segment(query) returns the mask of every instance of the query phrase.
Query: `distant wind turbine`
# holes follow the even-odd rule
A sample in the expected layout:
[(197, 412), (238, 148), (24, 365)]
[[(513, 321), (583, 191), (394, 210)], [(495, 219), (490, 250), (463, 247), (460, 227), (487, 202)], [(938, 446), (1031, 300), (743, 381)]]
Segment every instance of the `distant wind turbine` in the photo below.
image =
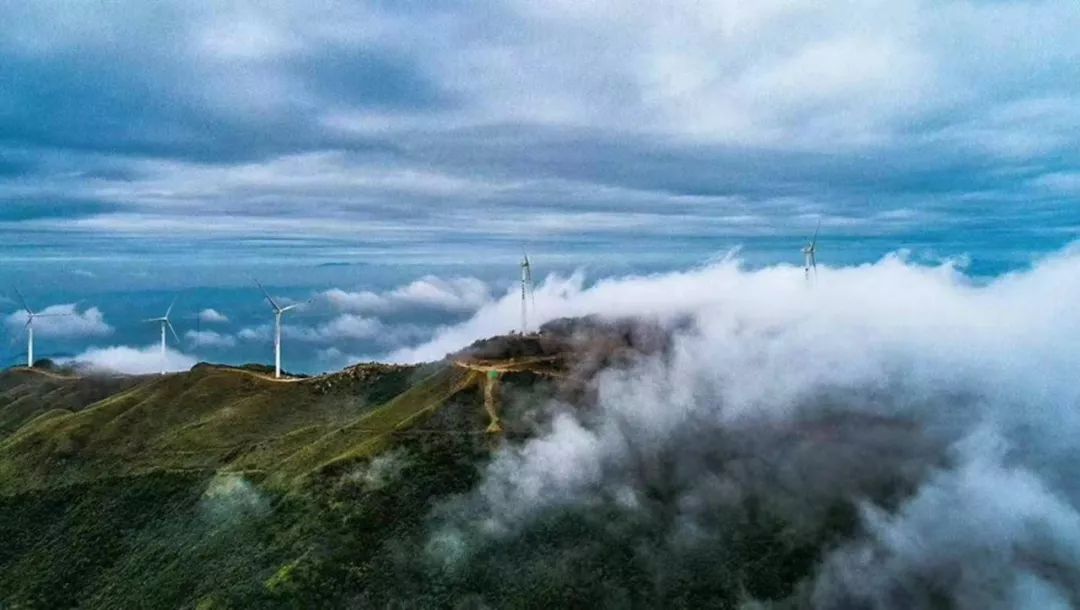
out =
[(528, 311), (531, 307), (533, 313), (535, 316), (535, 298), (533, 292), (531, 269), (531, 264), (526, 253), (523, 252), (523, 258), (521, 264), (521, 333), (525, 335), (528, 331)]
[(181, 341), (170, 321), (169, 316), (170, 316), (176, 301), (175, 297), (163, 317), (144, 320), (145, 323), (156, 322), (160, 323), (160, 339), (161, 361), (161, 375), (166, 375), (167, 349), (167, 344), (166, 329), (170, 330), (179, 345)]
[(28, 341), (27, 350), (27, 368), (32, 368), (34, 363), (34, 332), (33, 323), (35, 318), (46, 317), (61, 317), (71, 314), (61, 313), (55, 313), (45, 314), (34, 312), (28, 305), (20, 291), (14, 289), (20, 304), (27, 314), (27, 320), (25, 326)]
[(282, 307), (273, 299), (260, 282), (256, 278), (255, 282), (258, 286), (273, 309), (275, 317), (275, 378), (281, 378), (282, 332), (282, 320), (283, 314), (300, 306), (303, 303), (297, 303)]
[(802, 250), (805, 258), (804, 272), (807, 281), (809, 281), (812, 268), (815, 279), (817, 275), (816, 268), (816, 242), (820, 228), (820, 219), (812, 238)]

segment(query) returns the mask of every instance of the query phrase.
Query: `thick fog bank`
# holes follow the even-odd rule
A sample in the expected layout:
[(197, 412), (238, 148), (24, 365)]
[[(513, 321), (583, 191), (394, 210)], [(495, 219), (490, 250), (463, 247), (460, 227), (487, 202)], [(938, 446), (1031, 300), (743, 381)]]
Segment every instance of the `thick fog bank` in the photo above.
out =
[[(490, 541), (505, 540), (556, 511), (606, 507), (654, 524), (662, 534), (649, 551), (668, 558), (696, 545), (718, 544), (715, 532), (731, 525), (721, 522), (751, 498), (792, 522), (821, 520), (837, 502), (859, 507), (854, 533), (829, 545), (793, 594), (804, 604), (825, 607), (920, 608), (951, 601), (959, 608), (1044, 608), (1080, 606), (1080, 491), (1075, 474), (1080, 424), (1080, 253), (1074, 248), (1040, 261), (1030, 269), (976, 284), (953, 264), (920, 267), (897, 255), (860, 267), (822, 268), (808, 283), (801, 269), (784, 266), (746, 272), (732, 259), (683, 273), (604, 280), (586, 288), (579, 277), (549, 277), (536, 291), (537, 310), (543, 319), (596, 313), (664, 320), (693, 318), (677, 330), (672, 351), (663, 357), (645, 357), (629, 369), (607, 371), (596, 378), (597, 407), (582, 412), (564, 407), (535, 439), (505, 446), (490, 464), (480, 489), (443, 510), (430, 547), (438, 561), (461, 562)], [(484, 308), (465, 324), (445, 329), (431, 342), (396, 355), (402, 359), (434, 358), (478, 337), (504, 331), (518, 318), (517, 300), (512, 294)]]

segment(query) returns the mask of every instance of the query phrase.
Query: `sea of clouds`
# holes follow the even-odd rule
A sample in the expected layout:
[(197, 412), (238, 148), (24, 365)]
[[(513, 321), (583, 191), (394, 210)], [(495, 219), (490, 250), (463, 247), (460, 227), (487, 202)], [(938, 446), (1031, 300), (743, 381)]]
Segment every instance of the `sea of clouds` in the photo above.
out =
[[(595, 380), (597, 406), (586, 414), (563, 408), (529, 440), (503, 445), (483, 473), (483, 482), (457, 505), (469, 519), (442, 518), (432, 539), (464, 558), (482, 541), (513, 535), (552, 510), (614, 502), (630, 510), (652, 511), (647, 490), (661, 485), (672, 493), (670, 540), (683, 544), (708, 529), (710, 517), (748, 489), (767, 494), (784, 488), (790, 516), (811, 515), (839, 497), (859, 505), (858, 536), (831, 550), (800, 590), (804, 603), (822, 607), (920, 608), (949, 599), (959, 608), (1063, 608), (1080, 606), (1080, 488), (1074, 474), (1080, 455), (1076, 440), (1080, 431), (1080, 247), (1075, 244), (1024, 269), (993, 278), (968, 277), (963, 260), (918, 264), (900, 252), (860, 266), (821, 267), (809, 278), (795, 265), (746, 268), (736, 254), (686, 271), (587, 280), (585, 273), (548, 276), (536, 286), (529, 326), (562, 317), (594, 314), (672, 324), (673, 346), (663, 357), (644, 357), (631, 368), (602, 372)], [(520, 296), (515, 286), (500, 295), (475, 279), (425, 279), (385, 293), (325, 292), (318, 299), (335, 306), (340, 318), (285, 332), (293, 341), (382, 331), (386, 312), (450, 306), (463, 321), (398, 333), (384, 359), (401, 362), (433, 361), (478, 339), (515, 330), (520, 324)], [(159, 365), (156, 348), (93, 348), (76, 359), (103, 368), (153, 373)], [(896, 505), (885, 506), (870, 499), (869, 482), (884, 479), (904, 480), (911, 488)], [(244, 341), (221, 326), (190, 338), (205, 343)], [(190, 355), (169, 350), (167, 368), (184, 370), (196, 361)], [(790, 436), (782, 431), (829, 418), (840, 424)], [(717, 459), (718, 446), (744, 457), (736, 474), (729, 459)], [(105, 324), (93, 310), (86, 310), (80, 323)], [(654, 461), (670, 465), (653, 472)]]
[[(1080, 348), (1080, 249), (1073, 247), (1037, 262), (1029, 269), (978, 282), (963, 274), (962, 263), (914, 264), (898, 253), (871, 264), (840, 268), (823, 267), (807, 282), (800, 267), (782, 266), (747, 270), (734, 257), (685, 272), (606, 279), (587, 286), (582, 276), (548, 277), (536, 290), (536, 321), (589, 314), (664, 320), (693, 319), (688, 329), (676, 331), (673, 351), (664, 358), (647, 357), (629, 370), (606, 372), (596, 380), (598, 407), (584, 416), (564, 409), (535, 439), (506, 445), (487, 468), (481, 486), (467, 498), (469, 520), (447, 524), (434, 538), (464, 554), (477, 537), (509, 536), (552, 508), (589, 505), (613, 497), (626, 506), (640, 505), (650, 476), (641, 474), (642, 454), (663, 455), (678, 476), (676, 537), (692, 530), (732, 475), (702, 456), (703, 448), (743, 429), (750, 451), (772, 460), (812, 511), (815, 493), (850, 494), (860, 507), (860, 535), (830, 552), (804, 589), (807, 602), (819, 607), (930, 608), (944, 596), (960, 608), (1063, 608), (1080, 606), (1080, 487), (1074, 474), (1080, 459)], [(393, 353), (401, 361), (433, 360), (478, 338), (506, 331), (520, 316), (518, 296), (511, 293), (480, 308), (469, 321), (441, 329), (429, 342)], [(860, 445), (820, 442), (812, 452), (778, 447), (777, 439), (754, 431), (835, 415), (899, 422), (894, 428), (868, 424)], [(860, 496), (866, 469), (909, 479), (914, 488), (898, 506), (880, 507)]]

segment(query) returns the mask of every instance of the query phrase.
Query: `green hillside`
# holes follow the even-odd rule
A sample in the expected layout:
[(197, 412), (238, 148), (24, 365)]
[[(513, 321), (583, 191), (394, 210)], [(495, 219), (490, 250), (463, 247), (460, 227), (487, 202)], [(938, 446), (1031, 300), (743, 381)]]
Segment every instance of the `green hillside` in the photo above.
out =
[[(424, 372), (410, 367), (381, 367), (368, 375), (357, 391), (334, 391), (333, 378), (282, 383), (239, 369), (200, 365), (189, 373), (147, 378), (127, 383), (131, 386), (75, 411), (50, 410), (9, 434), (0, 447), (0, 480), (9, 490), (79, 483), (107, 476), (127, 476), (157, 471), (239, 470), (260, 472), (289, 458), (292, 453), (356, 420), (379, 411), (373, 408), (413, 385), (413, 376)], [(72, 388), (91, 382), (80, 378), (66, 381)], [(42, 382), (52, 386), (65, 380), (42, 376)], [(336, 376), (339, 386), (352, 378), (345, 372)], [(54, 389), (40, 399), (43, 403), (61, 390)], [(4, 407), (2, 412), (22, 406), (17, 402)], [(20, 371), (5, 374), (26, 376)]]
[(66, 371), (54, 371), (39, 369), (15, 368), (0, 373), (0, 441), (36, 418), (46, 417), (79, 411), (91, 404), (138, 384), (141, 380), (136, 377), (121, 376), (73, 377)]
[[(799, 583), (811, 575), (822, 552), (854, 531), (854, 505), (839, 497), (821, 499), (811, 511), (796, 494), (753, 493), (710, 516), (708, 531), (689, 547), (671, 543), (681, 496), (665, 455), (640, 455), (643, 505), (635, 508), (613, 498), (552, 508), (512, 535), (486, 536), (469, 502), (496, 447), (528, 438), (559, 408), (589, 409), (588, 378), (609, 356), (584, 358), (583, 346), (522, 338), (479, 343), (453, 359), (421, 366), (359, 365), (329, 376), (275, 382), (257, 370), (200, 365), (188, 373), (138, 378), (65, 377), (18, 370), (0, 372), (0, 541), (0, 608), (88, 608), (581, 607), (734, 607), (750, 598), (798, 606)], [(716, 467), (754, 473), (753, 449), (735, 436), (708, 440), (721, 448)], [(802, 453), (815, 436), (837, 442), (847, 433), (830, 423), (807, 434), (785, 432), (768, 443)], [(488, 435), (483, 386), (485, 378), (500, 380), (504, 435)], [(904, 493), (902, 483), (870, 477), (859, 483), (861, 495), (887, 501)], [(446, 525), (462, 526), (471, 552), (463, 555), (444, 534)], [(625, 349), (605, 346), (605, 353), (625, 358)]]
[[(298, 596), (310, 600), (302, 586), (309, 564), (323, 566), (325, 552), (319, 547), (332, 537), (338, 515), (326, 505), (355, 468), (389, 448), (421, 455), (458, 455), (463, 463), (433, 459), (433, 480), (409, 487), (418, 495), (369, 497), (362, 510), (375, 518), (389, 510), (400, 519), (403, 505), (417, 522), (422, 519), (427, 497), (465, 489), (476, 471), (470, 464), (485, 447), (482, 434), (470, 434), (470, 420), (481, 431), (485, 422), (471, 409), (476, 398), (468, 389), (472, 375), (445, 363), (426, 367), (360, 366), (332, 376), (282, 383), (239, 369), (201, 366), (186, 374), (123, 380), (64, 379), (15, 369), (0, 376), (7, 390), (0, 412), (6, 420), (24, 421), (0, 443), (0, 537), (0, 599), (13, 607), (131, 607), (148, 605), (160, 607), (285, 604)], [(109, 384), (118, 391), (90, 404), (76, 404), (90, 383)], [(424, 439), (405, 435), (422, 422), (435, 426)], [(452, 412), (438, 422), (430, 421), (440, 407)], [(68, 408), (47, 408), (52, 396)], [(320, 474), (332, 464), (336, 474)], [(392, 530), (371, 534), (380, 539)]]

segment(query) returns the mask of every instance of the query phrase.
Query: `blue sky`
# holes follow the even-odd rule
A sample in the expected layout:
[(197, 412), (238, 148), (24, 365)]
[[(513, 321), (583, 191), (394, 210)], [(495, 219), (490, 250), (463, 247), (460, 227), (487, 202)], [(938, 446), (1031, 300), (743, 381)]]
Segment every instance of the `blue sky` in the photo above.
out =
[[(282, 296), (307, 299), (333, 289), (398, 301), (396, 306), (359, 310), (381, 342), (359, 338), (347, 353), (374, 356), (470, 315), (483, 285), (492, 299), (510, 288), (522, 246), (534, 254), (540, 274), (586, 268), (589, 277), (690, 268), (737, 248), (749, 267), (798, 262), (801, 241), (822, 220), (822, 262), (851, 266), (902, 248), (922, 262), (964, 256), (973, 275), (991, 275), (1022, 267), (1075, 239), (1080, 223), (1080, 5), (1076, 2), (764, 2), (341, 2), (99, 3), (0, 1), (5, 26), (0, 55), (0, 283), (21, 288), (39, 307), (76, 303), (81, 325), (60, 333), (43, 353), (79, 353), (88, 346), (144, 345), (154, 338), (131, 320), (154, 316), (178, 293), (186, 334), (197, 311), (213, 306), (230, 318), (220, 329), (235, 345), (186, 346), (184, 351), (219, 360), (259, 359), (266, 346), (236, 337), (266, 321), (250, 277), (259, 276)], [(343, 357), (319, 359), (318, 325), (341, 323), (343, 310), (320, 297), (321, 308), (294, 324), (315, 333), (295, 348), (296, 367), (311, 370), (339, 365)], [(3, 344), (18, 355), (18, 324), (8, 324)], [(112, 331), (92, 334), (94, 307)]]

